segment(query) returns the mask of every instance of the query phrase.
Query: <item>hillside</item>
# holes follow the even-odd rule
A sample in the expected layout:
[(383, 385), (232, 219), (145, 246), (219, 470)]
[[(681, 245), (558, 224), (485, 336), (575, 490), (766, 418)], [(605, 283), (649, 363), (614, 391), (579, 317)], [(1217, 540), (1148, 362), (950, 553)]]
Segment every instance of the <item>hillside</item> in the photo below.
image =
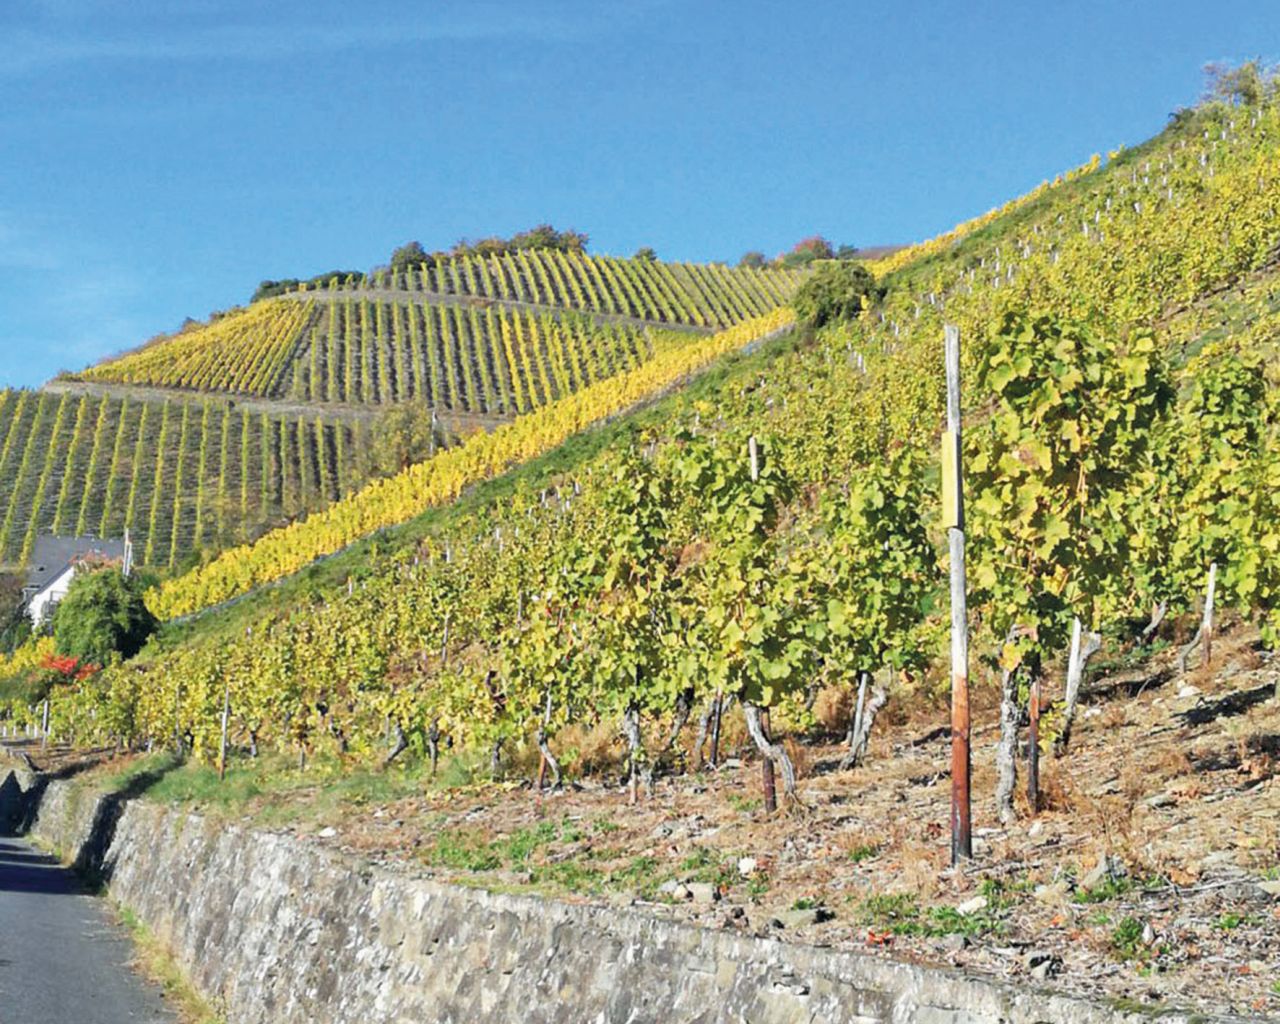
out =
[(128, 527), (144, 565), (171, 571), (326, 507), (382, 475), (386, 459), (370, 452), (386, 425), (379, 413), (409, 403), (419, 417), (433, 416), (433, 444), (445, 446), (646, 364), (654, 356), (781, 305), (803, 275), (800, 271), (749, 270), (534, 251), (477, 259), (453, 258), (409, 276), (386, 272), (253, 303), (74, 374), (65, 374), (38, 392), (5, 392), (0, 403), (0, 564), (21, 567), (39, 533), (119, 536)]
[[(1077, 806), (1043, 778), (1014, 800), (1033, 763), (1085, 731), (1065, 674), (1071, 638), (1096, 631), (1105, 660), (1138, 664), (1193, 633), (1204, 593), (1251, 647), (1236, 668), (1260, 671), (1248, 707), (1272, 700), (1269, 652), (1280, 638), (1280, 364), (1280, 100), (1274, 82), (1254, 106), (1206, 102), (1142, 146), (1097, 159), (937, 238), (878, 260), (879, 288), (857, 316), (798, 331), (784, 307), (654, 351), (618, 376), (553, 394), (515, 419), (167, 582), (147, 597), (161, 618), (207, 614), (167, 628), (133, 661), (51, 694), (53, 731), (80, 744), (168, 745), (206, 764), (219, 756), (224, 720), (234, 761), (262, 758), (261, 776), (305, 787), (309, 770), (420, 780), (439, 769), (460, 786), (522, 785), (545, 793), (582, 779), (634, 804), (662, 777), (682, 773), (735, 706), (734, 755), (763, 759), (788, 817), (769, 821), (795, 848), (828, 784), (806, 773), (808, 744), (838, 741), (845, 756), (826, 765), (871, 800), (878, 784), (861, 765), (886, 756), (873, 724), (936, 713), (950, 692), (949, 608), (938, 451), (945, 417), (943, 329), (958, 328), (961, 350), (967, 592), (980, 757), (974, 806), (992, 838), (974, 870), (1023, 872), (1032, 830)], [(936, 784), (946, 765), (913, 763), (885, 773), (893, 805), (875, 821), (915, 827), (926, 885), (938, 886), (946, 829), (943, 802), (911, 802), (912, 787)], [(1264, 801), (1275, 796), (1274, 723), (1269, 710), (1212, 739), (1218, 756), (1233, 741)], [(1097, 816), (1101, 853), (1143, 859), (1141, 877), (1182, 886), (1161, 851), (1120, 834), (1110, 809)], [(1271, 831), (1227, 844), (1194, 821), (1252, 887), (1278, 865)], [(1140, 742), (1134, 731), (1089, 735), (1091, 757), (1069, 769), (1067, 790)], [(1225, 1000), (1269, 1004), (1264, 979), (1280, 969), (1274, 933), (1262, 929), (1257, 967)], [(1160, 962), (1139, 921), (1112, 944), (1110, 965), (1131, 974)], [(463, 264), (429, 284), (481, 291), (484, 265)], [(864, 828), (856, 810), (822, 826), (827, 840), (850, 840)], [(278, 318), (308, 301), (333, 311), (336, 297), (273, 300)], [(926, 918), (949, 934), (967, 934), (954, 912)], [(7, 710), (14, 723), (30, 721), (36, 709), (17, 700)], [(1036, 849), (1056, 884), (1060, 851)], [(1141, 705), (1145, 723), (1163, 730), (1165, 711)], [(1202, 680), (1229, 703), (1238, 699), (1208, 673)], [(575, 448), (592, 428), (612, 443)], [(902, 916), (883, 904), (873, 932)], [(1078, 806), (1111, 807), (1092, 789)], [(559, 456), (541, 476), (526, 467)], [(903, 808), (938, 820), (904, 820)]]
[[(1155, 156), (1124, 154), (1066, 187), (1045, 190), (1020, 211), (1007, 236), (988, 230), (949, 249), (947, 267), (934, 260), (906, 270), (901, 285), (893, 280), (885, 303), (853, 328), (843, 328), (776, 367), (751, 390), (719, 405), (711, 441), (736, 434), (747, 421), (771, 438), (764, 448), (778, 453), (767, 462), (798, 477), (839, 478), (838, 460), (861, 460), (878, 434), (909, 435), (914, 446), (930, 440), (913, 429), (916, 423), (938, 422), (937, 349), (943, 315), (970, 327), (971, 336), (984, 338), (1005, 309), (1033, 306), (1069, 312), (1101, 307), (1119, 331), (1136, 325), (1158, 330), (1166, 347), (1186, 330), (1184, 318), (1168, 319), (1171, 311), (1199, 309), (1193, 303), (1254, 268), (1265, 268), (1276, 239), (1271, 224), (1274, 190), (1265, 187), (1271, 157), (1264, 145), (1274, 113), (1268, 108), (1237, 128), (1235, 117), (1205, 111), (1197, 123), (1213, 126), (1172, 131), (1147, 148)], [(849, 411), (833, 421), (838, 394), (849, 395)], [(1118, 264), (1121, 273), (1099, 274), (1098, 268)], [(1190, 352), (1170, 351), (1178, 362)], [(888, 394), (898, 400), (881, 407)]]
[(413, 272), (382, 272), (254, 303), (210, 323), (75, 374), (69, 379), (223, 392), (324, 403), (382, 404), (416, 398), (442, 409), (499, 414), (519, 413), (644, 358), (652, 347), (651, 330), (720, 330), (784, 305), (804, 273), (666, 263), (534, 250), (487, 257), (451, 257)]
[(214, 548), (274, 525), (304, 511), (319, 508), (351, 490), (368, 475), (362, 468), (366, 424), (307, 415), (281, 416), (239, 408), (224, 400), (163, 400), (6, 390), (0, 394), (0, 482), (0, 563), (23, 565), (38, 534), (120, 536), (127, 527), (138, 540), (138, 554), (144, 564), (171, 567), (196, 550)]

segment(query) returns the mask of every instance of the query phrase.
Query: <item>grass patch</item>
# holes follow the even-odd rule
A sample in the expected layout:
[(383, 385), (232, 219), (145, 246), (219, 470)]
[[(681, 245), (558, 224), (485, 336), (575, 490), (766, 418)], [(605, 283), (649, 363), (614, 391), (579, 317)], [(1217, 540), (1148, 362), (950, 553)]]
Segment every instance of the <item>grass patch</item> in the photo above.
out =
[(1004, 916), (1013, 903), (1005, 888), (998, 883), (987, 881), (980, 889), (989, 902), (983, 910), (964, 915), (952, 906), (921, 907), (915, 895), (908, 893), (874, 895), (863, 900), (857, 907), (856, 916), (861, 924), (876, 930), (902, 936), (941, 937), (956, 934), (972, 937), (1002, 933), (1005, 929)]
[(1145, 960), (1149, 954), (1143, 939), (1143, 923), (1134, 917), (1125, 917), (1111, 930), (1110, 945), (1112, 950), (1121, 960)]
[(383, 804), (421, 794), (430, 784), (425, 765), (408, 762), (388, 770), (353, 765), (338, 757), (317, 756), (300, 772), (290, 755), (269, 753), (257, 758), (232, 759), (224, 780), (219, 780), (216, 768), (198, 761), (184, 761), (167, 752), (140, 756), (111, 764), (85, 777), (85, 784), (106, 793), (126, 793), (169, 805), (184, 806), (209, 814), (245, 817), (260, 825), (273, 826), (339, 821), (353, 807)]
[(1073, 893), (1071, 898), (1074, 903), (1088, 905), (1111, 901), (1127, 894), (1134, 889), (1134, 882), (1126, 876), (1115, 876), (1106, 878), (1096, 886), (1078, 889)]
[(879, 855), (881, 847), (877, 844), (861, 844), (851, 849), (848, 854), (848, 858), (851, 863), (856, 864), (872, 859)]
[(225, 1020), (193, 986), (165, 947), (127, 907), (117, 907), (119, 920), (130, 934), (137, 952), (134, 964), (144, 976), (161, 988), (171, 1006), (175, 1008), (183, 1024), (225, 1024)]
[(760, 798), (749, 797), (741, 794), (728, 794), (725, 801), (735, 810), (741, 813), (753, 813), (762, 807), (762, 802)]

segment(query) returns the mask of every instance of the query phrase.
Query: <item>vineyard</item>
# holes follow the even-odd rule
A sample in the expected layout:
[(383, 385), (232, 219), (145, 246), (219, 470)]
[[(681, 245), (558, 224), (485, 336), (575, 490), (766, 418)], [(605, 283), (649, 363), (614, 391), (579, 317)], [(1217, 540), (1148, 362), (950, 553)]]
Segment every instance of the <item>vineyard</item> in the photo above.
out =
[(277, 298), (76, 376), (78, 380), (210, 392), (226, 392), (310, 403), (372, 405), (418, 400), (439, 409), (499, 416), (515, 415), (631, 368), (650, 357), (655, 347), (678, 343), (681, 338), (639, 327), (595, 324), (574, 315), (560, 318), (490, 308), (375, 302), (345, 294), (315, 305)]
[[(1096, 631), (1118, 648), (1194, 612), (1213, 566), (1218, 607), (1259, 623), (1266, 644), (1280, 639), (1280, 409), (1275, 400), (1280, 183), (1280, 103), (1251, 106), (1204, 105), (1140, 148), (1114, 153), (880, 268), (885, 294), (857, 317), (788, 346), (765, 347), (720, 379), (710, 400), (665, 399), (659, 424), (581, 462), (549, 489), (525, 488), (410, 546), (389, 544), (318, 601), (275, 605), (236, 621), (243, 634), (193, 630), (183, 644), (53, 691), (53, 732), (82, 742), (163, 743), (208, 760), (217, 757), (224, 704), (232, 751), (274, 749), (306, 761), (322, 753), (379, 763), (413, 755), (435, 762), (445, 737), (500, 776), (531, 751), (552, 785), (575, 766), (570, 733), (591, 724), (617, 729), (632, 790), (665, 763), (692, 720), (705, 726), (736, 701), (754, 745), (777, 770), (784, 800), (802, 797), (787, 750), (774, 736), (806, 730), (817, 688), (859, 693), (849, 763), (862, 757), (874, 714), (889, 701), (937, 693), (946, 658), (947, 608), (937, 449), (944, 413), (943, 326), (959, 328), (966, 425), (962, 449), (975, 677), (999, 692), (1001, 747), (996, 813), (1011, 822), (1018, 733), (1030, 701), (1046, 744), (1070, 738), (1073, 701), (1032, 695), (1057, 689), (1073, 633)], [(407, 520), (680, 382), (719, 357), (788, 330), (787, 311), (732, 318), (720, 298), (721, 314), (684, 312), (686, 323), (742, 322), (722, 332), (659, 348), (608, 380), (561, 389), (552, 375), (522, 410), (514, 388), (493, 398), (518, 418), (162, 585), (148, 600), (162, 618), (194, 612), (284, 577), (372, 532)], [(528, 262), (470, 259), (429, 268), (423, 291), (540, 301), (573, 294), (577, 308), (637, 314), (601, 285), (608, 262), (520, 256)], [(320, 379), (366, 393), (338, 356), (315, 355), (316, 324), (306, 364), (290, 381), (311, 395)], [(388, 350), (383, 371), (366, 357), (370, 399), (402, 380), (447, 381)], [(23, 464), (26, 493), (52, 498), (61, 484), (27, 463), (38, 445), (6, 443), (4, 461)], [(75, 432), (76, 412), (51, 403), (43, 415)], [(346, 317), (338, 294), (299, 309)], [(165, 437), (195, 434), (186, 413), (171, 416)], [(412, 291), (412, 278), (373, 285)]]
[(628, 317), (659, 324), (722, 328), (763, 314), (787, 303), (804, 276), (802, 270), (733, 268), (720, 264), (667, 263), (655, 260), (627, 259), (537, 249), (492, 256), (452, 256), (410, 271), (382, 271), (362, 281), (348, 281), (345, 287), (401, 290), (428, 294), (466, 296), (494, 301), (522, 303)]
[(155, 402), (7, 389), (0, 393), (0, 423), (4, 424), (0, 450), (0, 562), (23, 564), (39, 534), (120, 536), (127, 527), (136, 539), (138, 559), (147, 565), (169, 569), (193, 551), (225, 546), (341, 497), (363, 481), (361, 453), (366, 426), (310, 416), (283, 417), (251, 413), (220, 400)]
[(458, 256), (409, 274), (384, 271), (364, 280), (332, 281), (327, 288), (266, 300), (73, 375), (69, 379), (350, 405), (422, 401), (440, 409), (504, 416), (517, 415), (639, 364), (660, 348), (681, 342), (679, 331), (710, 332), (761, 316), (785, 304), (803, 276), (803, 272), (743, 269), (531, 251), (487, 258)]
[(547, 451), (587, 427), (647, 399), (716, 358), (757, 341), (790, 325), (789, 313), (783, 309), (693, 343), (671, 348), (644, 364), (519, 417), (487, 434), (476, 434), (460, 446), (412, 466), (396, 476), (377, 480), (329, 509), (267, 535), (250, 545), (229, 550), (207, 565), (162, 584), (148, 602), (161, 619), (188, 614), (232, 598), (261, 583), (274, 581), (350, 544), (373, 531), (401, 523), (419, 513), (457, 497), (467, 487)]
[[(64, 378), (45, 393), (6, 392), (0, 408), (4, 437), (0, 461), (0, 562), (21, 566), (39, 533), (118, 535), (129, 528), (147, 565), (172, 571), (196, 552), (218, 551), (323, 508), (379, 475), (367, 456), (371, 411), (409, 405), (440, 414), (439, 439), (512, 421), (554, 406), (565, 423), (578, 425), (618, 411), (602, 382), (621, 379), (628, 404), (722, 349), (699, 339), (780, 309), (803, 277), (803, 272), (744, 269), (532, 251), (483, 258), (454, 256), (406, 273), (331, 280), (328, 287), (259, 301)], [(319, 520), (307, 529), (326, 533), (323, 543), (290, 537), (291, 555), (218, 588), (200, 587), (223, 598), (345, 545), (366, 530), (404, 516), (360, 515), (338, 532)], [(478, 440), (449, 478), (456, 481), (407, 506), (415, 510), (456, 495), (458, 486), (492, 475), (511, 461), (510, 445), (481, 454)], [(518, 433), (540, 430), (539, 451), (567, 436), (566, 430), (523, 425)], [(226, 400), (243, 396), (263, 403), (252, 411), (234, 409)], [(159, 607), (199, 608), (205, 601), (164, 599)], [(586, 406), (565, 403), (577, 394), (591, 394)]]

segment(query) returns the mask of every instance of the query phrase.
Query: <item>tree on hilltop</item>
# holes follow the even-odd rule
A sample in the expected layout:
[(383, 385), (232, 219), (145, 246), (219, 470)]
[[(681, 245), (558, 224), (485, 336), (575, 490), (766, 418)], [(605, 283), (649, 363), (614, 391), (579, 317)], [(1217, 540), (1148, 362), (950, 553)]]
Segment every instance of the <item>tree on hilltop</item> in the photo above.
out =
[(415, 240), (406, 243), (393, 251), (390, 262), (390, 268), (394, 271), (400, 271), (419, 266), (431, 262), (431, 258), (426, 252), (420, 242)]
[(1280, 67), (1263, 65), (1260, 59), (1254, 58), (1236, 66), (1226, 62), (1210, 62), (1204, 66), (1205, 84), (1203, 99), (1207, 102), (1219, 101), (1233, 105), (1258, 105), (1271, 93), (1275, 92), (1280, 74)]
[(830, 241), (820, 235), (815, 235), (803, 239), (795, 244), (790, 251), (780, 256), (778, 262), (785, 267), (805, 266), (817, 260), (827, 260), (835, 258), (835, 251)]

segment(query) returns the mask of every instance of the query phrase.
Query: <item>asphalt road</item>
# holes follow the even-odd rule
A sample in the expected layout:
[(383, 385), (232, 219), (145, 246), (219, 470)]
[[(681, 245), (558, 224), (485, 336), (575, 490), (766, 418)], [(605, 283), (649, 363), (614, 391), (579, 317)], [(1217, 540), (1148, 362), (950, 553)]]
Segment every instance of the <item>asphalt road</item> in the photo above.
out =
[(128, 967), (134, 949), (126, 931), (112, 920), (102, 900), (84, 892), (75, 875), (21, 839), (0, 836), (0, 1024), (172, 1024), (177, 1018), (168, 1010), (158, 988), (145, 982)]

